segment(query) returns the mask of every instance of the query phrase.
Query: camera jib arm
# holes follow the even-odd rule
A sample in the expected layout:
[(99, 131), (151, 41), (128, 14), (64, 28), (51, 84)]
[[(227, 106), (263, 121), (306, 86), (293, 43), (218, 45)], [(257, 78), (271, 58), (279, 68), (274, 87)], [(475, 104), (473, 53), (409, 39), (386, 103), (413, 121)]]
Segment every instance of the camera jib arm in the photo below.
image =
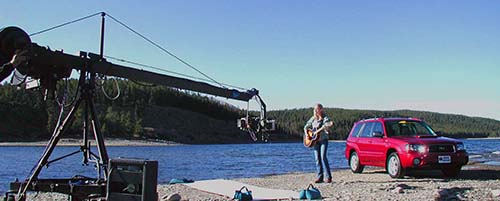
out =
[[(102, 193), (102, 186), (107, 177), (107, 167), (109, 160), (103, 137), (100, 132), (101, 127), (97, 117), (97, 112), (93, 98), (96, 85), (96, 79), (97, 74), (122, 78), (208, 94), (247, 102), (255, 97), (261, 108), (260, 117), (254, 117), (251, 121), (249, 117), (238, 119), (238, 127), (249, 132), (254, 135), (261, 132), (274, 130), (274, 120), (267, 120), (266, 113), (266, 106), (256, 89), (252, 89), (245, 91), (214, 86), (207, 83), (152, 72), (111, 63), (105, 60), (102, 55), (83, 52), (78, 56), (67, 54), (61, 51), (54, 51), (32, 42), (28, 35), (22, 29), (15, 27), (0, 29), (0, 53), (3, 58), (1, 62), (5, 63), (15, 55), (24, 57), (24, 60), (15, 66), (18, 72), (36, 79), (40, 79), (40, 85), (45, 92), (46, 96), (53, 94), (56, 89), (56, 83), (61, 79), (70, 77), (72, 69), (80, 71), (79, 87), (80, 95), (75, 101), (72, 107), (60, 125), (57, 125), (43, 155), (27, 180), (22, 182), (11, 183), (11, 187), (17, 184), (18, 194), (25, 198), (24, 193), (29, 189), (36, 190), (32, 183), (36, 181), (39, 188), (45, 181), (48, 187), (59, 181), (37, 179), (42, 167), (66, 156), (49, 161), (50, 156), (63, 133), (67, 131), (75, 118), (76, 112), (83, 102), (84, 109), (83, 126), (83, 137), (84, 141), (81, 150), (84, 154), (84, 161), (85, 166), (90, 161), (96, 163), (99, 179), (91, 181), (96, 185), (92, 185), (79, 196), (84, 197), (94, 193)], [(93, 132), (97, 145), (98, 155), (91, 152), (88, 137), (88, 130)], [(74, 192), (62, 190), (57, 192), (75, 195)], [(101, 180), (101, 172), (103, 177)]]
[[(238, 126), (243, 130), (249, 131), (253, 130), (259, 133), (263, 131), (269, 131), (274, 130), (274, 121), (267, 120), (266, 105), (260, 96), (258, 90), (254, 88), (244, 91), (216, 86), (206, 83), (178, 77), (171, 76), (129, 67), (112, 63), (107, 61), (99, 55), (92, 53), (81, 52), (79, 57), (58, 51), (52, 51), (46, 48), (33, 43), (32, 48), (35, 56), (30, 60), (35, 66), (40, 66), (47, 71), (54, 71), (52, 77), (60, 77), (69, 76), (67, 66), (71, 66), (72, 69), (78, 70), (85, 70), (92, 73), (118, 77), (143, 82), (161, 85), (175, 88), (203, 93), (236, 100), (249, 102), (251, 99), (255, 98), (260, 106), (260, 115), (252, 120), (247, 116), (242, 124), (240, 122), (243, 118), (238, 121)], [(89, 68), (83, 69), (86, 63), (90, 63)], [(251, 121), (258, 121), (252, 124)]]
[[(32, 48), (34, 55), (31, 59), (30, 63), (34, 66), (37, 66), (32, 68), (44, 68), (42, 69), (36, 69), (36, 71), (43, 70), (51, 71), (53, 75), (51, 76), (58, 79), (61, 77), (68, 76), (68, 66), (76, 70), (85, 70), (91, 73), (95, 73), (109, 76), (113, 76), (128, 79), (171, 87), (181, 89), (204, 93), (227, 98), (243, 101), (248, 101), (254, 96), (258, 95), (258, 91), (254, 89), (247, 91), (242, 91), (214, 86), (206, 83), (157, 73), (138, 69), (111, 63), (102, 58), (98, 54), (81, 52), (80, 56), (76, 56), (57, 51), (52, 51), (46, 48), (33, 43)], [(85, 63), (91, 63), (88, 69), (85, 69)], [(87, 54), (89, 58), (86, 58)]]

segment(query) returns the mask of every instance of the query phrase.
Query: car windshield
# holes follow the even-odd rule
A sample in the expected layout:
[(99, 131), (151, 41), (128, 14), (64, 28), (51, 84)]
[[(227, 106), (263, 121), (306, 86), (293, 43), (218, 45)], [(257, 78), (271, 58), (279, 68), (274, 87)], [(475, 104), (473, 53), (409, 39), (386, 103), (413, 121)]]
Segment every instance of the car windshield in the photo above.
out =
[(385, 122), (385, 126), (387, 133), (388, 136), (436, 136), (436, 135), (432, 129), (425, 123), (421, 121), (401, 120), (396, 120), (392, 121), (387, 121)]

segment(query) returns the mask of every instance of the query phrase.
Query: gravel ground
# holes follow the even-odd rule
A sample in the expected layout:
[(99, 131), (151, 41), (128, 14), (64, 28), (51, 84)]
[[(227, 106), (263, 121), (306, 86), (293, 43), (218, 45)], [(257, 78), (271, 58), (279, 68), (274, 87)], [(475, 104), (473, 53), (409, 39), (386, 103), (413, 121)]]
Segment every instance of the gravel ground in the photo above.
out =
[[(388, 176), (383, 169), (368, 168), (361, 174), (354, 174), (349, 170), (335, 170), (332, 172), (333, 176), (333, 183), (328, 184), (326, 183), (315, 185), (320, 191), (324, 200), (500, 200), (499, 195), (493, 195), (492, 192), (496, 194), (500, 188), (500, 167), (496, 166), (474, 165), (464, 166), (459, 178), (445, 178), (437, 171), (414, 172), (402, 179), (393, 179)], [(298, 192), (307, 186), (315, 177), (315, 173), (294, 173), (283, 175), (274, 175), (261, 178), (247, 178), (238, 179), (236, 180), (256, 186), (297, 191)], [(175, 193), (181, 194), (182, 200), (230, 200), (231, 198), (216, 195), (200, 191), (180, 184), (174, 185), (159, 185), (159, 192), (160, 196), (166, 196)]]
[[(490, 166), (478, 164), (464, 166), (459, 177), (455, 178), (444, 178), (439, 171), (430, 171), (410, 172), (409, 175), (401, 179), (391, 179), (383, 169), (375, 168), (367, 168), (360, 174), (354, 174), (349, 170), (333, 170), (333, 183), (323, 183), (315, 185), (320, 191), (324, 200), (482, 200), (500, 200), (500, 166)], [(235, 180), (257, 186), (278, 189), (292, 190), (298, 192), (304, 188), (314, 180), (315, 173), (293, 173), (282, 175), (272, 175), (260, 178), (241, 178)], [(181, 196), (182, 200), (231, 200), (231, 198), (205, 192), (180, 184), (171, 185), (163, 184), (158, 186), (158, 193), (161, 200), (170, 195), (177, 194)], [(39, 194), (30, 194), (27, 200), (68, 200), (68, 196), (59, 194), (49, 193), (41, 193)]]

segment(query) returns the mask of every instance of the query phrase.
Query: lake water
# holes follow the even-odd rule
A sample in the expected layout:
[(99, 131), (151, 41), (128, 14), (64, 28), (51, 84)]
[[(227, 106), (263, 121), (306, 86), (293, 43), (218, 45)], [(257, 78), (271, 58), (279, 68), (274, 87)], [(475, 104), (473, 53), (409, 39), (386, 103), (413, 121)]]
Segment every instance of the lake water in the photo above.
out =
[[(220, 145), (190, 145), (168, 146), (120, 147), (106, 147), (110, 158), (122, 157), (131, 158), (142, 158), (159, 161), (159, 183), (166, 183), (172, 178), (186, 178), (196, 180), (226, 178), (259, 177), (274, 174), (281, 174), (293, 172), (315, 172), (313, 151), (306, 148), (300, 143), (272, 143), (268, 144), (242, 144)], [(2, 194), (8, 189), (8, 185), (17, 178), (24, 180), (40, 157), (45, 147), (0, 147), (0, 190)], [(92, 166), (81, 166), (82, 154), (77, 154), (57, 162), (42, 170), (39, 178), (69, 178), (75, 175), (83, 175), (93, 177), (97, 174)], [(470, 160), (495, 165), (500, 165), (500, 139), (469, 139), (463, 140), (470, 155)], [(347, 161), (344, 157), (345, 142), (336, 142), (330, 141), (328, 155), (332, 169), (348, 168)], [(60, 147), (55, 148), (51, 158), (59, 157), (80, 149), (78, 147)]]

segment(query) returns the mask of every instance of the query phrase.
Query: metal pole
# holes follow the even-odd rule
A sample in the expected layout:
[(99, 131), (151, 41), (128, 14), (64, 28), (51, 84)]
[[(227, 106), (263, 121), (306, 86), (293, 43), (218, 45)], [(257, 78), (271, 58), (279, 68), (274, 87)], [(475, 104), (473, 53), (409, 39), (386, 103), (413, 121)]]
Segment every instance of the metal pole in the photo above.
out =
[(103, 12), (101, 14), (101, 32), (100, 49), (100, 53), (101, 59), (103, 59), (104, 47), (104, 40), (105, 24), (105, 18), (106, 14), (107, 13)]
[(89, 118), (88, 111), (88, 104), (86, 101), (84, 104), (83, 127), (83, 141), (81, 150), (83, 151), (83, 163), (86, 165), (88, 165), (89, 158), (90, 146), (87, 145), (89, 145), (88, 134), (89, 127), (88, 126), (88, 116)]
[(95, 139), (97, 142), (97, 148), (99, 153), (100, 161), (102, 164), (104, 174), (104, 178), (107, 179), (107, 176), (108, 172), (107, 167), (109, 160), (103, 137), (100, 131), (101, 126), (98, 119), (97, 112), (95, 105), (90, 94), (88, 94), (86, 98), (88, 103), (90, 107), (89, 107), (91, 115), (91, 119), (92, 129), (94, 133)]
[[(95, 79), (96, 73), (91, 73), (89, 83), (89, 87), (88, 87), (85, 95), (89, 111), (90, 109), (90, 121), (96, 142), (98, 151), (99, 153), (100, 161), (96, 162), (99, 170), (101, 166), (104, 173), (104, 178), (107, 179), (107, 169), (106, 169), (108, 161), (109, 160), (103, 137), (100, 131), (100, 124), (98, 120), (97, 112), (94, 104), (93, 97), (93, 91), (95, 88)], [(105, 19), (106, 13), (102, 11), (101, 15), (102, 19), (101, 20), (101, 32), (100, 55), (100, 60), (103, 60), (104, 56), (104, 43), (105, 23)], [(94, 66), (87, 66), (91, 68), (94, 68)], [(93, 69), (89, 70), (93, 72)]]

